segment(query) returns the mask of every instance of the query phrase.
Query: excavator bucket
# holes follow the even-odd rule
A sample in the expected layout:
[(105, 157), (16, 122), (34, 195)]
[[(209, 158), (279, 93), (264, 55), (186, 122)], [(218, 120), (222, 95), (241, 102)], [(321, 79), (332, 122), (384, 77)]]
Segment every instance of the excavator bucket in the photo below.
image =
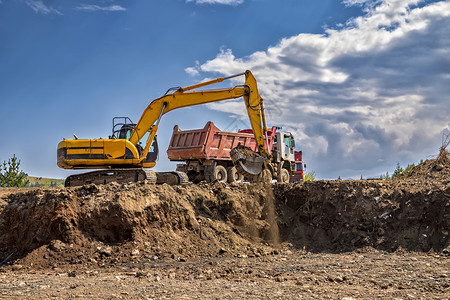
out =
[(249, 178), (259, 175), (262, 171), (265, 160), (265, 158), (259, 154), (253, 151), (248, 147), (243, 146), (239, 144), (239, 145), (231, 150), (230, 155), (233, 162), (235, 166), (239, 173)]

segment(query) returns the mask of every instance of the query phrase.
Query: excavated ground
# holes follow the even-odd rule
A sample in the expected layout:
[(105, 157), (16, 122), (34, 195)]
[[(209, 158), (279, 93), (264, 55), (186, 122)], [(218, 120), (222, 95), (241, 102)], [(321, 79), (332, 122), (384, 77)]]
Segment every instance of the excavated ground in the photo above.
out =
[(0, 297), (43, 298), (53, 297), (130, 298), (233, 298), (244, 296), (254, 298), (370, 298), (374, 297), (423, 298), (450, 298), (449, 282), (450, 163), (446, 152), (439, 159), (426, 161), (409, 172), (393, 180), (317, 181), (298, 184), (244, 185), (208, 184), (178, 186), (139, 184), (112, 184), (99, 186), (91, 185), (73, 188), (0, 189)]

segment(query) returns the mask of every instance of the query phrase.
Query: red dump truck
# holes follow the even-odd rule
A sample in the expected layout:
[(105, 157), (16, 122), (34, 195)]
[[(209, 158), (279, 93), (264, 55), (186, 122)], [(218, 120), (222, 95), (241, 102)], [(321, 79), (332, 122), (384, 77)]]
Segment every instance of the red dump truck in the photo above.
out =
[[(238, 173), (232, 162), (230, 155), (230, 151), (239, 144), (249, 147), (255, 152), (257, 149), (257, 144), (251, 129), (241, 130), (237, 132), (228, 132), (219, 130), (212, 122), (208, 122), (203, 129), (187, 130), (180, 130), (177, 124), (175, 125), (167, 153), (170, 160), (184, 162), (177, 165), (177, 170), (187, 173), (190, 181), (197, 182), (204, 180), (208, 182), (218, 181), (225, 182), (242, 182), (244, 179), (242, 175)], [(285, 182), (303, 180), (303, 165), (301, 161), (301, 151), (294, 151), (295, 144), (292, 134), (288, 132), (277, 132), (279, 128), (274, 126), (267, 132), (268, 144), (268, 149), (272, 154), (272, 160), (277, 166), (278, 181)]]

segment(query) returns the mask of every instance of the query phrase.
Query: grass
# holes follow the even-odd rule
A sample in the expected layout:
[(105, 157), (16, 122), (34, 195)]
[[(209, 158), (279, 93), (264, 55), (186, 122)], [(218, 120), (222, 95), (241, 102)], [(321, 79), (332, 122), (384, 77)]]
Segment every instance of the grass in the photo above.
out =
[(46, 178), (41, 177), (27, 176), (28, 181), (29, 179), (29, 185), (28, 183), (27, 187), (64, 187), (64, 179), (60, 179)]

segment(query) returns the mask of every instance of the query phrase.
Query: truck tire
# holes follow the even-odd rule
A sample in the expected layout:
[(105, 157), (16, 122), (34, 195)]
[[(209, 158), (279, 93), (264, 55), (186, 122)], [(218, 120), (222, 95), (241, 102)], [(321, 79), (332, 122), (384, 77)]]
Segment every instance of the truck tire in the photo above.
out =
[(226, 169), (222, 166), (221, 165), (217, 165), (214, 169), (212, 181), (211, 182), (215, 181), (220, 182), (227, 182), (227, 173)]
[(289, 171), (287, 169), (283, 168), (282, 167), (278, 175), (277, 180), (280, 183), (289, 183), (290, 179)]
[(242, 183), (244, 178), (244, 176), (238, 173), (236, 167), (232, 166), (234, 167), (228, 167), (227, 170), (228, 182), (231, 183), (237, 182), (238, 183)]

